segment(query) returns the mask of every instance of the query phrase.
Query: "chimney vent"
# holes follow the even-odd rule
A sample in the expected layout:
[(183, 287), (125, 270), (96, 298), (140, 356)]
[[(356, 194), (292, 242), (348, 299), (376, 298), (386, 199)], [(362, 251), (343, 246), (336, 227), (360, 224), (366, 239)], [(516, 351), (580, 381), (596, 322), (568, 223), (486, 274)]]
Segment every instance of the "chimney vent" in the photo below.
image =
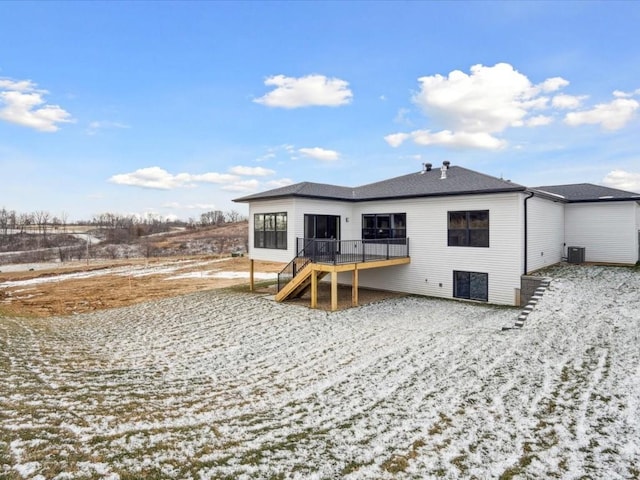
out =
[(423, 163), (422, 165), (423, 167), (421, 172), (420, 173), (420, 174), (424, 174), (425, 173), (431, 171), (432, 167), (432, 164), (430, 163)]
[(451, 162), (446, 160), (444, 161), (443, 162), (444, 167), (446, 167), (446, 169), (450, 169), (449, 168)]

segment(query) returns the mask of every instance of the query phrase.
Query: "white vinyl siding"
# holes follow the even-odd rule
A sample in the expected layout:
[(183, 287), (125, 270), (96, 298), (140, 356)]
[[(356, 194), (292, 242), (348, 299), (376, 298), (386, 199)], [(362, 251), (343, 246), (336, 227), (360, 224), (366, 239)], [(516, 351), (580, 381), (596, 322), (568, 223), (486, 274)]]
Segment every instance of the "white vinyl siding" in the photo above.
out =
[(609, 202), (601, 203), (568, 204), (565, 208), (565, 242), (568, 247), (585, 247), (585, 262), (602, 262), (628, 264), (634, 264), (638, 259), (638, 243), (636, 221), (636, 204), (632, 202)]
[[(439, 297), (453, 298), (453, 270), (488, 273), (490, 303), (513, 305), (515, 300), (515, 290), (519, 288), (522, 260), (522, 246), (521, 195), (517, 193), (504, 194), (478, 195), (414, 199), (360, 203), (354, 204), (354, 218), (361, 222), (362, 214), (373, 214), (406, 212), (407, 233), (410, 243), (411, 264), (406, 265), (361, 271), (359, 277), (360, 286)], [(463, 247), (448, 247), (448, 212), (462, 210), (489, 210), (490, 244), (489, 248)], [(340, 276), (340, 282), (350, 283), (350, 273)]]
[[(286, 198), (286, 199), (251, 201), (249, 211), (249, 257), (256, 260), (271, 261), (288, 263), (296, 256), (296, 239), (304, 237), (304, 214), (316, 214), (340, 216), (340, 232), (343, 239), (360, 238), (360, 230), (354, 233), (353, 226), (360, 228), (360, 222), (352, 219), (352, 205), (346, 202), (295, 198)], [(254, 248), (254, 214), (259, 213), (274, 213), (276, 212), (287, 213), (287, 249), (276, 249)]]
[(560, 262), (566, 251), (563, 246), (564, 240), (565, 204), (548, 200), (537, 197), (533, 197), (527, 201), (528, 222), (527, 267), (528, 273)]
[[(279, 200), (271, 200), (256, 202), (251, 202), (249, 210), (249, 258), (257, 260), (283, 262), (288, 262), (292, 260), (295, 255), (295, 243), (293, 215), (295, 211), (293, 199), (281, 199)], [(271, 214), (274, 213), (287, 213), (287, 249), (255, 248), (254, 228), (255, 214)]]

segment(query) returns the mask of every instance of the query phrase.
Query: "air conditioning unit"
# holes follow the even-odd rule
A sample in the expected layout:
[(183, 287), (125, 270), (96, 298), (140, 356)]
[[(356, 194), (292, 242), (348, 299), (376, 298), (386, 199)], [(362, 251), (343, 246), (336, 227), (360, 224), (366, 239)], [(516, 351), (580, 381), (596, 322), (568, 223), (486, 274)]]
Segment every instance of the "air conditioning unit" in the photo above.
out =
[(570, 263), (579, 264), (585, 262), (585, 247), (570, 246), (568, 249), (567, 261)]

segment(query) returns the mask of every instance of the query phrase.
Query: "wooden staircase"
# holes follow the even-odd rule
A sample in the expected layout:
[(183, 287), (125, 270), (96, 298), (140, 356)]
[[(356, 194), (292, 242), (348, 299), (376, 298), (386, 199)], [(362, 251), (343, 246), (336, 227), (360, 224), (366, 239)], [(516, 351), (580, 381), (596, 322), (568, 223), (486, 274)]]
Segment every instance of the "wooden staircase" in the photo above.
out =
[(312, 274), (316, 274), (319, 281), (330, 272), (322, 271), (318, 271), (314, 268), (314, 264), (311, 262), (305, 265), (303, 269), (297, 272), (296, 276), (287, 283), (275, 296), (275, 300), (279, 302), (294, 298), (298, 298), (308, 291), (311, 286), (312, 278)]
[(361, 270), (410, 264), (409, 247), (409, 239), (359, 240), (309, 239), (298, 238), (296, 242), (296, 255), (278, 275), (276, 301), (280, 302), (301, 296), (310, 289), (311, 293), (311, 308), (317, 308), (318, 298), (318, 281), (330, 273), (331, 277), (331, 311), (338, 309), (338, 274), (351, 272), (352, 306), (358, 306), (358, 277)]

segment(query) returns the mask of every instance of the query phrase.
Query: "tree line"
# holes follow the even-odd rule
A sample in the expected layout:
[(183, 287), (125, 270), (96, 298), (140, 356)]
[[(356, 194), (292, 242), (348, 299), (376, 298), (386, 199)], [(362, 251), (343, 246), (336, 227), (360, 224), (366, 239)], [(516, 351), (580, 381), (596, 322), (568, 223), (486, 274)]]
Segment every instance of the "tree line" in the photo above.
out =
[(201, 214), (199, 219), (191, 218), (187, 221), (165, 219), (157, 215), (149, 214), (145, 216), (116, 214), (108, 212), (95, 215), (89, 220), (81, 220), (71, 224), (67, 221), (69, 216), (65, 211), (58, 215), (53, 215), (45, 210), (38, 210), (31, 212), (18, 212), (1, 207), (0, 212), (0, 241), (5, 241), (10, 236), (15, 235), (36, 234), (41, 237), (45, 243), (53, 233), (67, 233), (69, 225), (87, 225), (94, 226), (98, 232), (103, 234), (107, 242), (116, 243), (125, 243), (147, 235), (166, 232), (175, 227), (194, 228), (212, 226), (218, 226), (245, 220), (237, 211), (233, 210), (226, 212), (219, 210), (213, 210)]

